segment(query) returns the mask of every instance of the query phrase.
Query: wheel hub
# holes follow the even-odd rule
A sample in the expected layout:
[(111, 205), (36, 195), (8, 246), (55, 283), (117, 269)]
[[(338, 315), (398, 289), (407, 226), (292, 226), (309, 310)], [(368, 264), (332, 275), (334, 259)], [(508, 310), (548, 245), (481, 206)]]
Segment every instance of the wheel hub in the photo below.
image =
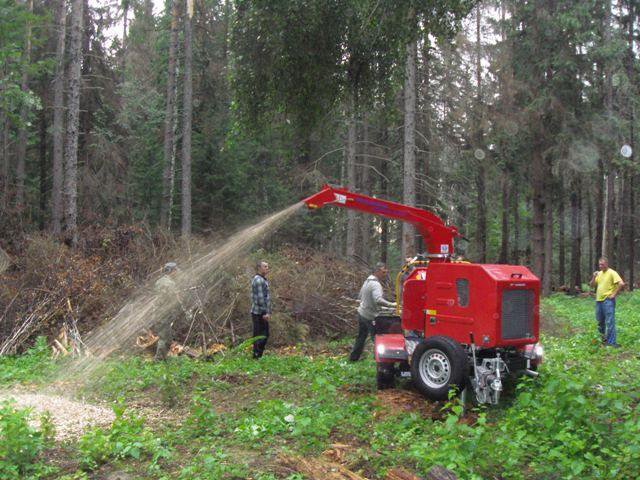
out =
[(420, 360), (419, 367), (420, 374), (425, 383), (432, 388), (438, 388), (447, 384), (451, 375), (451, 367), (449, 359), (442, 351), (435, 349), (426, 351)]

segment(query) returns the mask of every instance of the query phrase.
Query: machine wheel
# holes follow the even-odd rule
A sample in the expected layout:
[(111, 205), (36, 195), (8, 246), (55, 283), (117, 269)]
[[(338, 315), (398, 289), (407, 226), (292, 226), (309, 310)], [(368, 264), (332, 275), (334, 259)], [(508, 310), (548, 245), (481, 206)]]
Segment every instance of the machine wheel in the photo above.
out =
[(377, 367), (376, 378), (377, 389), (382, 390), (392, 388), (395, 386), (395, 375), (394, 366), (391, 364), (377, 363), (376, 366)]
[(462, 347), (451, 338), (443, 336), (434, 336), (419, 344), (412, 355), (411, 366), (412, 377), (418, 389), (428, 398), (434, 400), (442, 400), (447, 398), (450, 387), (464, 388), (469, 366), (468, 356)]

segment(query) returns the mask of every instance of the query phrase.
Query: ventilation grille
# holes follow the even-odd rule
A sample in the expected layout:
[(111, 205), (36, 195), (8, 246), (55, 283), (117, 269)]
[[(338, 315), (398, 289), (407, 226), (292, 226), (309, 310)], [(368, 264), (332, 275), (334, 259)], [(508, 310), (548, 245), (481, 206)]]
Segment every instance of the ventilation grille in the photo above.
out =
[(533, 337), (534, 292), (531, 290), (504, 290), (502, 298), (502, 339), (511, 339), (528, 338)]

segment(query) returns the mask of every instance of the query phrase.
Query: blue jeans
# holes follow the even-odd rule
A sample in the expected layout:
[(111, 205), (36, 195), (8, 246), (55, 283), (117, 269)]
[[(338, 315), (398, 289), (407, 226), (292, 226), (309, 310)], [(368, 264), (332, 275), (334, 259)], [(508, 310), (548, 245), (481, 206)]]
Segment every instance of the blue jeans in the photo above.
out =
[(611, 345), (616, 345), (615, 306), (615, 300), (607, 298), (603, 301), (596, 301), (596, 317), (598, 324), (598, 330), (602, 337), (604, 343)]

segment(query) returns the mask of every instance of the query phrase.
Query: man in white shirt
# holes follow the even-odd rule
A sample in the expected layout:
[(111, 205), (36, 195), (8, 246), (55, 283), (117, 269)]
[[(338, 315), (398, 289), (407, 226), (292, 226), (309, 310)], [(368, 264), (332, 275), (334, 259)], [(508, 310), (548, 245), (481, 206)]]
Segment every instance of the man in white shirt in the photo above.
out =
[(350, 361), (358, 361), (364, 348), (367, 335), (370, 335), (373, 341), (374, 334), (373, 321), (378, 314), (381, 306), (393, 308), (396, 307), (396, 303), (385, 300), (383, 296), (383, 289), (380, 281), (387, 277), (388, 272), (385, 263), (377, 263), (374, 272), (366, 279), (361, 288), (359, 296), (360, 304), (357, 310), (359, 327), (358, 334), (349, 358)]

